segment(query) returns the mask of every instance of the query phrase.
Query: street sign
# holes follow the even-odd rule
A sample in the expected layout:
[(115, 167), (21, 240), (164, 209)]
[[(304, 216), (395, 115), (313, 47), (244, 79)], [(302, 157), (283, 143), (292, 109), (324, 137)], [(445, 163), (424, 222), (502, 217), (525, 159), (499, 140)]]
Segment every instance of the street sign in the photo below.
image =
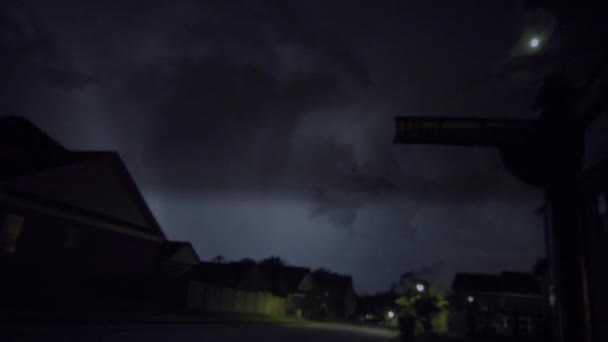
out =
[(465, 145), (498, 146), (526, 144), (538, 136), (537, 129), (538, 124), (536, 120), (502, 119), (463, 118), (396, 117), (394, 143), (401, 143), (452, 145)]

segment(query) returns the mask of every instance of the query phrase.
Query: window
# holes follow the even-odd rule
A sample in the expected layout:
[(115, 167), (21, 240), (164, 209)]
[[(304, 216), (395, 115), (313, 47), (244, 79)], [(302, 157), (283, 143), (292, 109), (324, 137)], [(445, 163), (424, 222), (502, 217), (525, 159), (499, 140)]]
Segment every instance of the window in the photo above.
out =
[(601, 229), (606, 233), (608, 233), (608, 197), (606, 193), (607, 192), (601, 192), (597, 197), (597, 206), (598, 214), (600, 222), (600, 229)]
[(513, 323), (513, 317), (512, 317), (508, 315), (503, 315), (499, 314), (499, 315), (495, 317), (493, 323), (493, 327), (498, 335), (507, 335), (512, 333)]
[(20, 234), (22, 230), (23, 222), (23, 217), (15, 215), (9, 214), (6, 215), (1, 223), (0, 230), (0, 253), (7, 254), (12, 254), (16, 252), (16, 247)]

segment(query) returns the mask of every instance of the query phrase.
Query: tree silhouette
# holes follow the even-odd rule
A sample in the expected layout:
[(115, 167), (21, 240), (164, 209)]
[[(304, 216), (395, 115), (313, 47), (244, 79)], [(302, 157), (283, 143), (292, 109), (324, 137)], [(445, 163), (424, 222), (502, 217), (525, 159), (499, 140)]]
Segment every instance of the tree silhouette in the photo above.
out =
[(316, 269), (314, 272), (316, 274), (324, 275), (325, 274), (335, 274), (335, 273), (327, 269), (321, 267), (321, 268)]
[[(423, 279), (412, 272), (407, 272), (402, 275), (396, 290), (400, 295), (396, 302), (400, 307), (403, 314), (409, 315), (414, 317), (422, 323), (424, 328), (427, 333), (431, 331), (431, 319), (438, 313), (447, 308), (448, 302), (445, 295), (442, 290), (429, 284), (429, 282)], [(420, 290), (418, 285), (425, 286)]]
[(243, 264), (256, 264), (256, 261), (254, 259), (248, 258), (244, 258), (240, 260), (239, 259), (238, 263)]
[(225, 262), (225, 258), (223, 256), (219, 255), (215, 256), (212, 260), (212, 262), (219, 263), (223, 263)]
[(276, 256), (270, 256), (270, 257), (263, 259), (259, 262), (262, 267), (274, 268), (278, 268), (282, 267), (286, 265), (285, 263), (280, 257)]

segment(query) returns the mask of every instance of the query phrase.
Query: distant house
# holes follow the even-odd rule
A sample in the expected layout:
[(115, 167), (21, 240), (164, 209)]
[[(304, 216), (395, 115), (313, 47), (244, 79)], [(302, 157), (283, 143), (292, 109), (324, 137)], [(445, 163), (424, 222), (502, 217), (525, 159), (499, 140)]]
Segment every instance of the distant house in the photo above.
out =
[(505, 272), (498, 274), (457, 273), (452, 286), (453, 294), (450, 305), (450, 328), (453, 333), (472, 336), (515, 336), (519, 338), (530, 337), (538, 337), (544, 334), (544, 302), (541, 285), (534, 275), (527, 273)]
[(187, 309), (188, 274), (200, 261), (198, 256), (191, 243), (178, 241), (167, 241), (161, 246), (158, 257), (157, 271), (152, 278), (143, 280), (142, 287), (145, 287), (150, 301), (157, 303), (165, 312), (182, 312)]
[(188, 276), (187, 304), (190, 309), (205, 312), (251, 313), (255, 314), (284, 315), (286, 311), (286, 298), (278, 296), (272, 293), (272, 287), (264, 273), (255, 263), (216, 263), (202, 262), (189, 271)]
[(278, 294), (287, 297), (287, 313), (298, 318), (310, 318), (321, 309), (320, 302), (321, 295), (319, 287), (310, 269), (302, 267), (283, 266), (280, 270), (279, 277), (276, 281), (279, 281), (281, 289)]
[(186, 274), (192, 268), (200, 263), (200, 260), (196, 252), (190, 242), (170, 241), (166, 241), (161, 247), (159, 255), (159, 271), (162, 276), (172, 278), (178, 277)]
[(354, 317), (357, 301), (357, 296), (354, 290), (351, 276), (342, 275), (322, 270), (318, 270), (313, 274), (321, 292), (321, 309), (318, 315), (319, 318), (334, 319), (350, 319)]
[[(80, 282), (100, 276), (108, 278), (112, 275), (152, 274), (157, 271), (158, 256), (166, 238), (118, 154), (114, 152), (76, 152), (68, 150), (25, 119), (14, 117), (1, 117), (0, 122), (0, 221), (0, 266), (5, 274), (11, 274), (12, 285), (4, 281), (1, 286), (9, 286), (2, 293), (8, 295), (16, 303), (21, 300), (36, 301), (35, 297), (57, 298), (60, 306), (67, 302), (59, 298), (63, 295), (72, 296), (87, 287)], [(43, 285), (27, 290), (27, 286)], [(20, 291), (29, 293), (19, 296)]]

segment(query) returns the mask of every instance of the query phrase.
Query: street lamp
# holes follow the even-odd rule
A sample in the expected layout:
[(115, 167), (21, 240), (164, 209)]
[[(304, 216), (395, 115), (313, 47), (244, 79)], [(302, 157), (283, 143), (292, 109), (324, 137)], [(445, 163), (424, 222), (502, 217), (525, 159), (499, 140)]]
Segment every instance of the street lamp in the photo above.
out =
[(473, 303), (475, 299), (474, 298), (473, 296), (468, 296), (467, 299), (468, 303)]
[(416, 285), (416, 290), (421, 293), (425, 290), (425, 286), (423, 284), (419, 283), (417, 284)]
[(388, 311), (387, 315), (389, 319), (393, 319), (395, 317), (395, 313), (392, 311)]

